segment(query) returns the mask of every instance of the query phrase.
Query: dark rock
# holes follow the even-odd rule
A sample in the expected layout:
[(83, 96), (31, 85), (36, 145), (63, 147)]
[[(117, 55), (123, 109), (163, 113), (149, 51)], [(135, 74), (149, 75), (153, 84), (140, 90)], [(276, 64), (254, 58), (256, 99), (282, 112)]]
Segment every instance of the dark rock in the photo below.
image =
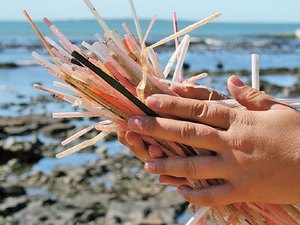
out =
[(43, 222), (48, 220), (50, 218), (46, 215), (43, 215), (39, 217), (39, 221), (42, 221)]
[(71, 130), (74, 129), (74, 126), (67, 124), (63, 123), (59, 123), (57, 124), (53, 124), (49, 125), (42, 129), (42, 133), (47, 137), (58, 138), (64, 138), (66, 137), (66, 133)]
[(104, 140), (104, 141), (109, 142), (117, 140), (118, 138), (116, 133), (111, 133), (105, 137)]
[(6, 217), (10, 215), (12, 215), (17, 212), (23, 209), (27, 206), (28, 200), (26, 197), (13, 198), (9, 197), (11, 198), (7, 198), (4, 202), (0, 204), (0, 216), (2, 216)]
[(0, 152), (0, 165), (6, 163), (10, 160), (16, 158), (20, 161), (19, 162), (32, 164), (36, 162), (43, 157), (42, 155), (42, 151), (41, 151), (43, 144), (38, 140), (37, 140), (33, 142), (16, 142), (18, 143), (13, 142), (8, 145), (3, 146), (3, 150), (1, 151)]
[(266, 81), (262, 80), (261, 79), (260, 86), (261, 90), (263, 90), (267, 93), (271, 95), (278, 94), (278, 93), (282, 93), (284, 89), (284, 87), (278, 85), (272, 84)]
[(95, 221), (100, 218), (106, 216), (104, 215), (106, 214), (101, 211), (89, 209), (88, 209), (81, 212), (76, 213), (73, 220), (74, 224), (80, 223), (85, 224), (86, 224), (92, 221)]
[(59, 177), (63, 177), (68, 175), (67, 174), (66, 171), (61, 170), (58, 170), (54, 171), (54, 172), (53, 176), (57, 178)]
[(31, 134), (31, 133), (39, 128), (39, 124), (37, 123), (31, 123), (23, 126), (15, 126), (5, 127), (3, 130), (4, 132), (10, 136), (15, 135), (22, 135)]
[(43, 207), (44, 206), (52, 205), (57, 203), (57, 199), (53, 198), (49, 198), (45, 200), (42, 202)]
[(12, 62), (10, 63), (0, 63), (0, 69), (17, 68), (18, 66), (16, 63)]
[(13, 197), (19, 196), (26, 195), (26, 192), (24, 187), (20, 186), (16, 186), (18, 185), (14, 186), (2, 187), (0, 185), (0, 195), (2, 198)]

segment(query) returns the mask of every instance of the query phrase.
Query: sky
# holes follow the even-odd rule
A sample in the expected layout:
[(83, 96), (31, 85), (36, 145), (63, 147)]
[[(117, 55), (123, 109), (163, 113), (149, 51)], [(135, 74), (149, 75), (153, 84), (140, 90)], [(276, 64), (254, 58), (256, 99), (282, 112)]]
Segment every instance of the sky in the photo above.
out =
[[(278, 23), (300, 23), (300, 0), (135, 0), (137, 11), (140, 18), (150, 18), (156, 14), (161, 19), (170, 19), (172, 11), (176, 11), (179, 19), (186, 20), (198, 20), (212, 14), (217, 11), (222, 12), (222, 17), (217, 21), (224, 22), (255, 22)], [(66, 20), (93, 19), (92, 15), (87, 8), (82, 0), (2, 0), (0, 12), (0, 21), (9, 20), (17, 21), (24, 20), (22, 12), (26, 8), (34, 20), (39, 20), (45, 16), (53, 20)], [(130, 18), (131, 16), (128, 0), (91, 0), (104, 18)]]

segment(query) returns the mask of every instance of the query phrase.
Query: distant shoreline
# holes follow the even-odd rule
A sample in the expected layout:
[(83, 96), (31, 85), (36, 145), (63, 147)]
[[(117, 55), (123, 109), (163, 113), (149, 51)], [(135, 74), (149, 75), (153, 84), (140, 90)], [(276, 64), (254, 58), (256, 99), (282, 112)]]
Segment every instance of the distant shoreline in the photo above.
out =
[[(186, 73), (188, 77), (200, 74), (201, 73), (208, 73), (211, 75), (222, 76), (230, 74), (235, 74), (241, 76), (245, 76), (251, 74), (250, 70), (241, 69), (243, 70), (226, 70), (218, 71), (198, 70), (190, 71)], [(296, 74), (300, 74), (300, 67), (291, 68), (283, 67), (280, 67), (276, 68), (272, 68), (260, 69), (260, 76), (272, 74), (273, 75)], [(13, 69), (31, 66), (40, 66), (37, 64), (32, 60), (23, 60), (25, 61), (13, 62), (0, 62), (0, 70), (3, 69)]]

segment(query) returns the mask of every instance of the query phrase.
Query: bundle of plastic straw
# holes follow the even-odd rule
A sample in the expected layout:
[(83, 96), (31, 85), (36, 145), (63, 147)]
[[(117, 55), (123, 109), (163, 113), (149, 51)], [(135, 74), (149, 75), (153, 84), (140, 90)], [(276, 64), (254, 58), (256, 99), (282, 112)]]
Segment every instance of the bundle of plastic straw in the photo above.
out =
[[(183, 80), (182, 73), (182, 67), (190, 42), (189, 32), (202, 26), (219, 17), (221, 13), (216, 13), (177, 32), (177, 25), (176, 16), (174, 16), (174, 27), (175, 33), (150, 46), (146, 47), (145, 43), (148, 35), (155, 21), (156, 17), (152, 19), (144, 37), (140, 27), (133, 1), (129, 0), (133, 15), (138, 39), (133, 35), (126, 23), (122, 23), (126, 35), (122, 38), (116, 30), (111, 30), (89, 0), (84, 0), (104, 31), (104, 35), (96, 34), (94, 43), (82, 42), (82, 46), (76, 46), (70, 42), (58, 28), (47, 19), (43, 19), (59, 42), (43, 36), (25, 11), (24, 13), (53, 60), (47, 59), (35, 52), (32, 54), (38, 64), (46, 68), (50, 74), (56, 77), (59, 81), (54, 82), (54, 86), (67, 92), (59, 91), (39, 85), (34, 85), (35, 87), (52, 94), (59, 99), (81, 108), (83, 112), (72, 112), (54, 113), (53, 118), (99, 117), (99, 122), (92, 125), (80, 131), (62, 142), (63, 145), (67, 145), (78, 139), (88, 132), (95, 129), (100, 133), (94, 137), (57, 154), (58, 158), (65, 157), (88, 146), (95, 144), (111, 132), (128, 131), (127, 122), (129, 118), (140, 115), (159, 116), (143, 103), (145, 97), (159, 93), (177, 96), (169, 87), (173, 85), (184, 85), (206, 76), (206, 74), (201, 74), (187, 80)], [(198, 210), (187, 224), (204, 223), (209, 216), (210, 222), (214, 221), (218, 224), (285, 224), (294, 225), (299, 224), (300, 218), (299, 208), (291, 205), (276, 205), (244, 202), (220, 207), (210, 208), (198, 206), (193, 207)], [(167, 156), (183, 156), (200, 155), (204, 153), (186, 145), (156, 138), (143, 136), (143, 141), (148, 144), (160, 145)], [(160, 65), (158, 56), (154, 48), (176, 39), (177, 48), (164, 69)], [(192, 180), (191, 185), (200, 189), (221, 181), (197, 180)], [(236, 107), (237, 103), (232, 100), (216, 101), (231, 107)], [(168, 75), (173, 67), (175, 67), (174, 75), (172, 80), (167, 79)], [(300, 104), (296, 101), (290, 100), (288, 104)], [(178, 37), (183, 37), (180, 43)]]

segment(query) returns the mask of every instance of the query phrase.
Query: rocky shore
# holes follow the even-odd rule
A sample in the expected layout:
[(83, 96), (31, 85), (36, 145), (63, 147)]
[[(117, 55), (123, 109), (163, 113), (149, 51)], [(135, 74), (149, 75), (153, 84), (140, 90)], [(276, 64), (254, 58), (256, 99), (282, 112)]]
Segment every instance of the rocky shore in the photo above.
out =
[[(45, 116), (38, 115), (13, 118), (0, 118), (1, 139), (0, 144), (0, 224), (28, 224), (32, 225), (45, 224), (98, 224), (112, 225), (117, 224), (154, 224), (181, 224), (180, 218), (186, 216), (187, 203), (172, 189), (158, 184), (156, 177), (150, 175), (142, 169), (143, 165), (124, 146), (119, 153), (112, 154), (106, 147), (116, 142), (114, 135), (108, 138), (104, 145), (88, 149), (84, 152), (92, 152), (93, 159), (80, 166), (63, 165), (48, 171), (33, 169), (42, 161), (53, 160), (56, 151), (62, 150), (59, 141), (75, 131), (69, 120), (58, 120)], [(51, 137), (53, 141), (44, 142), (40, 136)], [(76, 157), (80, 158), (85, 153), (79, 153)], [(22, 141), (17, 140), (24, 137)]]
[[(64, 160), (60, 160), (53, 158), (56, 153), (65, 149), (61, 146), (60, 142), (91, 122), (89, 119), (83, 120), (52, 119), (46, 108), (44, 114), (32, 113), (28, 116), (19, 116), (29, 109), (53, 104), (53, 98), (49, 95), (38, 95), (29, 102), (20, 97), (20, 103), (7, 103), (0, 105), (1, 112), (11, 117), (0, 117), (0, 224), (13, 225), (26, 225), (51, 224), (55, 225), (88, 224), (107, 225), (120, 224), (147, 225), (182, 224), (188, 220), (187, 203), (177, 194), (175, 189), (160, 185), (156, 177), (147, 173), (143, 169), (143, 164), (133, 156), (128, 149), (116, 141), (116, 135), (111, 135), (101, 144), (86, 149)], [(300, 78), (293, 86), (288, 87), (272, 84), (266, 81), (261, 82), (262, 89), (271, 94), (289, 97), (294, 96), (298, 97), (300, 92)], [(97, 132), (90, 132), (84, 139), (91, 138)], [(17, 115), (10, 113), (12, 109), (16, 111)], [(213, 75), (212, 79), (220, 78)], [(63, 104), (58, 102), (54, 104)]]

